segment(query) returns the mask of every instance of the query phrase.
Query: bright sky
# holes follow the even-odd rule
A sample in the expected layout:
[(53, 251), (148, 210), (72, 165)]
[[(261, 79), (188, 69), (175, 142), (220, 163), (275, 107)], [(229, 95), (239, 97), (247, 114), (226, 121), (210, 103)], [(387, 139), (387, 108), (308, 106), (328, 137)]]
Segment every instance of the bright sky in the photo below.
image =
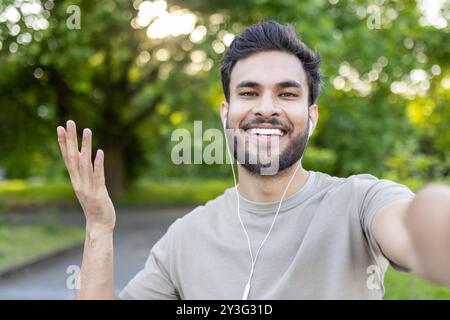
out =
[(166, 1), (158, 0), (153, 2), (149, 1), (144, 1), (140, 3), (138, 8), (139, 12), (136, 21), (138, 27), (147, 27), (147, 36), (150, 38), (156, 38), (160, 39), (170, 35), (176, 36), (186, 34), (190, 34), (194, 29), (197, 21), (197, 17), (187, 9), (175, 8), (170, 8), (173, 10), (169, 10)]
[[(419, 9), (423, 12), (423, 16), (421, 17), (419, 22), (423, 25), (431, 25), (439, 29), (446, 28), (448, 25), (447, 19), (448, 21), (449, 16), (445, 17), (441, 15), (441, 10), (446, 4), (448, 7), (448, 0), (419, 0), (418, 5)], [(443, 14), (449, 14), (449, 11)]]

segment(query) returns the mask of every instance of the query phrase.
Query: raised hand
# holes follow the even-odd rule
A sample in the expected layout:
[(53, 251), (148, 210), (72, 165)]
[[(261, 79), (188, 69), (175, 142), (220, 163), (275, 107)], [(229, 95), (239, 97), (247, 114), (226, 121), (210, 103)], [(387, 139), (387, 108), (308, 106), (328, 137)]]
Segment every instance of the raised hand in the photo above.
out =
[(67, 123), (67, 131), (63, 126), (58, 126), (57, 131), (59, 145), (67, 169), (69, 173), (72, 185), (76, 195), (84, 212), (86, 220), (86, 230), (93, 232), (112, 232), (115, 225), (115, 210), (105, 185), (104, 166), (104, 154), (102, 150), (97, 150), (93, 166), (91, 158), (92, 138), (92, 133), (90, 129), (84, 129), (82, 141), (81, 153), (78, 148), (76, 125), (74, 121), (70, 120)]

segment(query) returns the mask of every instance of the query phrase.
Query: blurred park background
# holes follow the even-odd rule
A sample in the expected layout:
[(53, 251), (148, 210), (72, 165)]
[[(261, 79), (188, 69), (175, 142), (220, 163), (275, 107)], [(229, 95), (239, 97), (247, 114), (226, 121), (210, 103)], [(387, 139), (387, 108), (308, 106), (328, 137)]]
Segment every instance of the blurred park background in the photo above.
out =
[[(437, 181), (450, 182), (450, 107), (449, 28), (450, 2), (446, 0), (286, 0), (192, 0), (176, 1), (106, 0), (100, 1), (52, 0), (0, 0), (0, 267), (8, 266), (59, 246), (83, 240), (83, 229), (58, 223), (57, 217), (65, 208), (78, 206), (59, 152), (55, 128), (72, 118), (80, 129), (87, 127), (93, 129), (94, 147), (105, 150), (106, 181), (116, 206), (175, 206), (200, 204), (215, 197), (233, 184), (228, 165), (176, 165), (169, 159), (175, 143), (170, 139), (175, 128), (193, 129), (194, 120), (203, 120), (203, 129), (220, 128), (219, 105), (223, 98), (219, 73), (220, 58), (237, 33), (252, 23), (268, 20), (294, 24), (302, 40), (322, 55), (323, 88), (319, 103), (320, 121), (303, 160), (305, 168), (339, 176), (366, 173), (400, 182), (415, 190), (427, 183)], [(428, 284), (412, 275), (390, 272), (386, 276), (386, 299), (450, 299), (450, 290)], [(12, 223), (14, 213), (21, 210), (41, 213), (40, 223), (31, 225)], [(204, 146), (211, 142), (199, 141)]]

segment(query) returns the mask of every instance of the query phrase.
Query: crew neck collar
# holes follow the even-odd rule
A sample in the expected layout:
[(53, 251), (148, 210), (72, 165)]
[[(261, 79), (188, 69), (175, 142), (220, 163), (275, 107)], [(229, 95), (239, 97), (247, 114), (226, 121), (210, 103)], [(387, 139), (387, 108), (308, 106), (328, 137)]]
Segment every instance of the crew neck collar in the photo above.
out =
[[(284, 198), (283, 202), (280, 209), (280, 213), (288, 211), (297, 206), (308, 198), (310, 197), (310, 191), (312, 188), (316, 179), (316, 172), (308, 170), (309, 174), (307, 179), (301, 188), (294, 193), (289, 196)], [(246, 212), (254, 214), (263, 215), (275, 214), (277, 210), (279, 205), (279, 201), (269, 202), (257, 202), (249, 200), (240, 195), (239, 194), (240, 202), (240, 208), (242, 212)], [(236, 191), (234, 187), (227, 189), (228, 195), (229, 199), (234, 200), (230, 203), (236, 203)]]

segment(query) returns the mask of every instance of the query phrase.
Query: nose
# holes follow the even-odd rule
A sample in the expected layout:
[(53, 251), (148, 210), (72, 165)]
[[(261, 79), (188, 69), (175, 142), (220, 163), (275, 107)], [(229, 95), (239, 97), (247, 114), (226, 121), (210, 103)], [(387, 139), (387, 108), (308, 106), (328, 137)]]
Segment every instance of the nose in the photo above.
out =
[(252, 110), (254, 115), (262, 117), (269, 118), (276, 116), (280, 116), (281, 112), (281, 109), (277, 105), (273, 99), (271, 93), (272, 92), (265, 92), (262, 96), (257, 103), (257, 104)]

